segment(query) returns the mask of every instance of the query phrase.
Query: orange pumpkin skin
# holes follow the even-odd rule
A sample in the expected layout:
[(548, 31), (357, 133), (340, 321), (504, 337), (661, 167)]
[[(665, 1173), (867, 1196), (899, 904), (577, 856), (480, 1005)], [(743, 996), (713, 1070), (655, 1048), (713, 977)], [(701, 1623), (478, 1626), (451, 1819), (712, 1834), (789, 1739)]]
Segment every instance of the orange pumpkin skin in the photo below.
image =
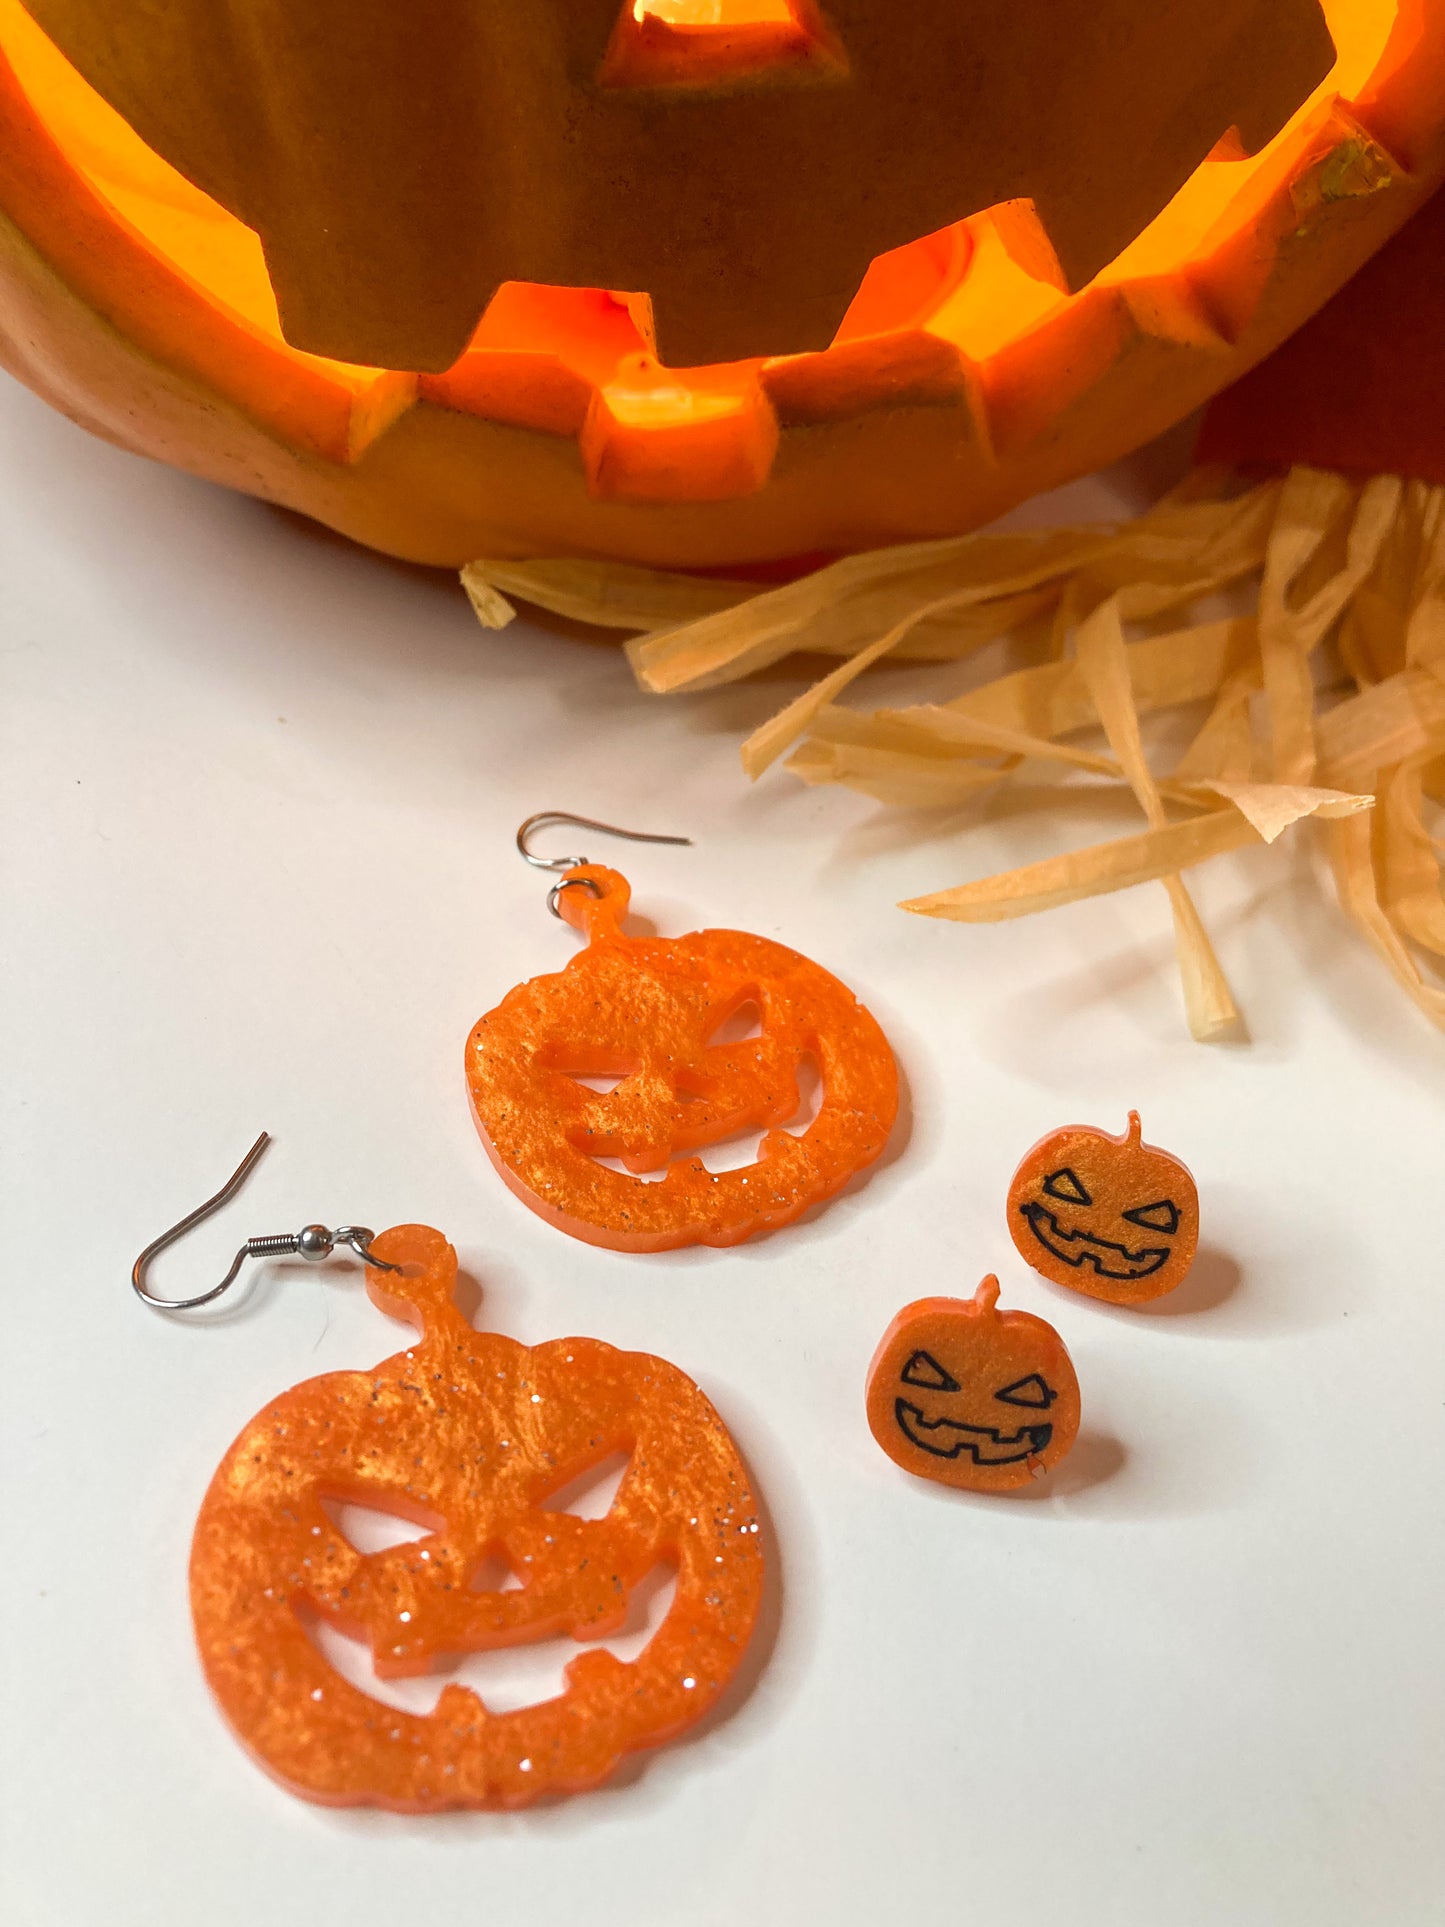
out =
[[(592, 554), (666, 566), (726, 567), (955, 533), (1118, 456), (1177, 421), (1273, 349), (1331, 295), (1445, 177), (1445, 13), (1430, 0), (1402, 0), (1383, 55), (1342, 102), (1325, 86), (1258, 163), (1238, 163), (1242, 185), (1211, 226), (1177, 241), (1164, 218), (1081, 293), (1064, 299), (1007, 262), (992, 214), (955, 229), (948, 261), (933, 240), (902, 251), (909, 261), (939, 259), (931, 296), (861, 300), (829, 350), (674, 374), (657, 368), (625, 307), (594, 291), (504, 287), (465, 356), (442, 375), (346, 366), (289, 349), (270, 317), (211, 288), (204, 260), (170, 250), (119, 206), (85, 148), (90, 105), (40, 78), (39, 37), (13, 0), (0, 0), (0, 362), (74, 419), (116, 443), (312, 515), (362, 542), (413, 560), (454, 566), (479, 555)], [(991, 289), (980, 329), (963, 314), (973, 285)], [(1324, 0), (1330, 16), (1386, 0)]]
[(1180, 1285), (1193, 1263), (1199, 1234), (1199, 1204), (1196, 1183), (1185, 1165), (1169, 1153), (1143, 1143), (1138, 1112), (1130, 1112), (1128, 1129), (1118, 1137), (1088, 1126), (1070, 1126), (1049, 1134), (1029, 1151), (1014, 1174), (1008, 1193), (1008, 1222), (1014, 1242), (1027, 1263), (1057, 1284), (1118, 1305), (1137, 1305), (1157, 1299)]
[[(833, 1195), (879, 1155), (897, 1118), (897, 1069), (882, 1029), (845, 986), (810, 960), (769, 940), (736, 931), (710, 930), (675, 939), (631, 939), (621, 930), (631, 891), (621, 874), (590, 864), (568, 871), (557, 900), (562, 915), (590, 939), (564, 970), (521, 984), (476, 1024), (467, 1042), (466, 1068), (474, 1115), (487, 1152), (509, 1187), (545, 1220), (588, 1243), (631, 1252), (661, 1251), (698, 1243), (725, 1248), (784, 1225)], [(811, 1056), (824, 1084), (819, 1113), (801, 1135), (769, 1128), (755, 1164), (715, 1174), (688, 1154), (753, 1129), (784, 1126), (799, 1108), (799, 1067)], [(760, 1009), (761, 1035), (734, 1043), (709, 1041), (741, 1007)], [(578, 1078), (620, 1078), (612, 1091), (598, 1094)], [(606, 1168), (598, 1157), (619, 1159), (636, 1176)]]
[[(293, 1792), (319, 1803), (429, 1812), (458, 1807), (513, 1807), (599, 1784), (629, 1752), (675, 1738), (714, 1704), (743, 1657), (757, 1614), (765, 1566), (756, 1511), (737, 1451), (713, 1408), (686, 1376), (664, 1361), (579, 1338), (528, 1348), (470, 1326), (453, 1303), (456, 1254), (437, 1231), (412, 1225), (384, 1232), (371, 1249), (401, 1273), (367, 1272), (368, 1293), (380, 1307), (417, 1323), (421, 1340), (370, 1371), (333, 1373), (291, 1388), (249, 1422), (216, 1471), (197, 1520), (190, 1567), (191, 1608), (203, 1670), (229, 1724), (259, 1763)], [(493, 1715), (470, 1689), (449, 1684), (424, 1718), (372, 1699), (334, 1671), (303, 1626), (311, 1612), (370, 1642), (378, 1676), (423, 1674), (447, 1657), (571, 1632), (579, 1640), (604, 1638), (626, 1620), (629, 1594), (659, 1563), (676, 1567), (676, 1592), (666, 1618), (635, 1662), (585, 1650), (568, 1666), (566, 1691), (542, 1704)], [(364, 1557), (338, 1531), (325, 1501), (372, 1505), (434, 1528), (426, 1538)], [(632, 1458), (607, 1517), (595, 1520), (545, 1510), (548, 1496), (621, 1448)], [(525, 1582), (520, 1589), (476, 1591), (471, 1583), (489, 1554), (501, 1553)]]
[(989, 1275), (971, 1301), (934, 1297), (908, 1304), (891, 1323), (869, 1366), (866, 1398), (868, 1422), (876, 1442), (898, 1466), (917, 1476), (968, 1491), (1003, 1493), (1025, 1487), (1057, 1465), (1073, 1446), (1080, 1421), (1080, 1397), (1076, 1374), (1062, 1339), (1052, 1326), (1029, 1313), (998, 1310), (999, 1280)]

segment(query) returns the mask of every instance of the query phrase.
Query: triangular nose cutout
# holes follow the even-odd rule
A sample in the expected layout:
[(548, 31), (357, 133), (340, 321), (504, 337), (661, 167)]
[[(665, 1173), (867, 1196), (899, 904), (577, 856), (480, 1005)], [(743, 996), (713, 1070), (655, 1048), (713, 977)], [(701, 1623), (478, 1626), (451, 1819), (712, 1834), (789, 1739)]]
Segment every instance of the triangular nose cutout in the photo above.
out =
[(825, 79), (846, 72), (846, 61), (809, 0), (625, 0), (599, 76), (602, 86), (622, 88), (671, 88), (714, 87), (764, 76), (775, 82), (779, 71), (792, 69), (800, 79)]
[(630, 10), (634, 19), (641, 23), (653, 18), (668, 26), (698, 29), (762, 25), (798, 26), (797, 10), (788, 0), (631, 0)]

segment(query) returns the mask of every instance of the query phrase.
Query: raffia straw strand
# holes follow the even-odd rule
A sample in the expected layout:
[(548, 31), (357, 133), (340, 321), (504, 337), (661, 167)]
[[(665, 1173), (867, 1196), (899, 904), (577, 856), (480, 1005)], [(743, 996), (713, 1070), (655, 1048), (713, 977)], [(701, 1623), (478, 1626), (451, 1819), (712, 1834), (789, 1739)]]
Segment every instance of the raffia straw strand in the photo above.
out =
[[(1181, 872), (1218, 855), (1271, 842), (1301, 822), (1320, 822), (1344, 911), (1423, 1013), (1445, 1029), (1445, 989), (1430, 969), (1445, 960), (1445, 852), (1430, 826), (1445, 798), (1445, 489), (1385, 476), (1362, 481), (1305, 468), (1249, 487), (1226, 475), (1200, 473), (1128, 524), (974, 535), (857, 554), (775, 589), (613, 564), (561, 561), (472, 563), (463, 578), (482, 622), (497, 627), (512, 619), (514, 598), (584, 621), (637, 632), (627, 652), (643, 689), (669, 695), (737, 680), (792, 655), (833, 654), (840, 664), (755, 731), (743, 747), (744, 770), (755, 778), (793, 746), (786, 766), (808, 784), (840, 783), (894, 806), (959, 808), (1027, 766), (1053, 770), (1062, 815), (1085, 783), (1127, 785), (1146, 819), (1143, 831), (908, 901), (907, 911), (964, 922), (1002, 921), (1150, 880), (1168, 891), (1189, 1026), (1201, 1040), (1237, 1034), (1239, 1012)], [(837, 699), (882, 658), (956, 664), (1005, 634), (1026, 640), (1035, 660), (994, 679), (903, 708), (853, 709)], [(1147, 756), (1141, 718), (1201, 703), (1207, 706), (1174, 768), (1156, 768)], [(1257, 580), (1257, 609), (1221, 620), (1196, 605)]]

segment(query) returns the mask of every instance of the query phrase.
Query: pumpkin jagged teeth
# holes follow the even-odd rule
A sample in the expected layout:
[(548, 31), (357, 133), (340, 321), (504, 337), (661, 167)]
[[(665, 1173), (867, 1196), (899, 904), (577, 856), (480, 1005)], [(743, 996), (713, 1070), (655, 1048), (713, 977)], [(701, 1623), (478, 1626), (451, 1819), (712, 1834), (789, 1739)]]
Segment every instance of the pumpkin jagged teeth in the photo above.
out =
[(966, 1453), (976, 1464), (1008, 1464), (1037, 1455), (1046, 1447), (1053, 1434), (1053, 1425), (1045, 1423), (1022, 1427), (1011, 1433), (942, 1416), (929, 1420), (917, 1406), (899, 1397), (895, 1404), (895, 1414), (900, 1428), (914, 1445), (939, 1457), (956, 1458)]
[[(1168, 1261), (1171, 1251), (1166, 1247), (1148, 1247), (1135, 1251), (1118, 1241), (1102, 1238), (1081, 1227), (1071, 1229), (1060, 1226), (1053, 1214), (1035, 1200), (1021, 1206), (1020, 1210), (1038, 1241), (1057, 1258), (1074, 1267), (1090, 1265), (1103, 1277), (1141, 1278), (1151, 1275)], [(1124, 1269), (1106, 1264), (1104, 1254), (1115, 1252), (1128, 1268)]]

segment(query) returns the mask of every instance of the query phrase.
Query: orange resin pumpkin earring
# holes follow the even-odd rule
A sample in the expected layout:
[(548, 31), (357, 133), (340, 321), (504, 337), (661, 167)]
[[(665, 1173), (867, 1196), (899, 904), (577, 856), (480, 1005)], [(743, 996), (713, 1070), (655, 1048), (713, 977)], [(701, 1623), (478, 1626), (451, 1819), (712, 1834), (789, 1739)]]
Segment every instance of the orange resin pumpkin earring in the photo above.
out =
[[(758, 1611), (765, 1565), (758, 1516), (739, 1453), (714, 1408), (686, 1375), (660, 1358), (577, 1337), (529, 1347), (470, 1325), (455, 1305), (456, 1254), (439, 1231), (412, 1224), (378, 1234), (352, 1226), (246, 1241), (220, 1286), (185, 1301), (157, 1299), (144, 1283), (151, 1258), (237, 1191), (267, 1142), (264, 1132), (225, 1188), (141, 1254), (132, 1283), (148, 1305), (185, 1310), (220, 1296), (248, 1256), (323, 1258), (345, 1243), (365, 1262), (368, 1294), (381, 1310), (414, 1323), (420, 1337), (371, 1370), (335, 1372), (294, 1385), (249, 1421), (221, 1462), (201, 1505), (190, 1560), (191, 1609), (204, 1674), (233, 1731), (258, 1762), (291, 1791), (318, 1802), (415, 1812), (516, 1806), (597, 1785), (630, 1753), (675, 1738), (714, 1705), (743, 1658)], [(583, 1643), (554, 1698), (495, 1712), (468, 1686), (439, 1682), (429, 1710), (404, 1709), (366, 1688), (454, 1665), (458, 1657), (562, 1635)], [(626, 1469), (605, 1517), (577, 1516), (564, 1489), (621, 1456)], [(413, 1538), (365, 1551), (347, 1535), (356, 1507), (411, 1524)], [(600, 1643), (624, 1633), (670, 1583), (673, 1601), (639, 1652), (620, 1658)], [(369, 1646), (369, 1663), (339, 1671), (332, 1656), (355, 1640)]]
[[(563, 969), (519, 985), (473, 1027), (466, 1049), (466, 1071), (474, 1114), (487, 1151), (510, 1189), (547, 1221), (588, 1243), (638, 1253), (696, 1244), (727, 1247), (789, 1222), (834, 1193), (881, 1153), (895, 1120), (899, 1095), (895, 1062), (880, 1026), (842, 983), (799, 953), (761, 937), (716, 928), (676, 938), (632, 938), (622, 929), (631, 891), (624, 876), (578, 857), (547, 859), (532, 854), (528, 838), (543, 825), (565, 823), (637, 841), (682, 844), (687, 838), (639, 835), (561, 812), (543, 812), (521, 826), (517, 846), (528, 862), (559, 874), (548, 906), (589, 940)], [(739, 1169), (712, 1172), (698, 1153), (749, 1130), (766, 1130), (756, 1162)], [(795, 1136), (787, 1127), (800, 1107), (800, 1072), (811, 1059), (822, 1084), (817, 1117)], [(756, 1035), (728, 1039), (749, 1008), (757, 1013)]]
[(1090, 1126), (1068, 1126), (1047, 1135), (1029, 1151), (1014, 1174), (1008, 1193), (1008, 1222), (1015, 1244), (1027, 1263), (1053, 1282), (1119, 1305), (1136, 1305), (1156, 1299), (1179, 1286), (1193, 1262), (1198, 1242), (1199, 1204), (1195, 1180), (1179, 1158), (1142, 1142), (1139, 1113), (1130, 1111), (1127, 1131), (1118, 1138)]
[(999, 1282), (992, 1274), (984, 1279), (971, 1302), (935, 1296), (908, 1305), (893, 1319), (870, 1364), (866, 1391), (868, 1426), (884, 1452), (904, 1470), (932, 1481), (979, 1492), (1005, 1492), (1023, 1487), (1058, 1464), (1073, 1446), (1080, 1421), (1080, 1394), (1075, 1371), (1061, 1337), (1051, 1325), (1029, 1313), (998, 1310)]

